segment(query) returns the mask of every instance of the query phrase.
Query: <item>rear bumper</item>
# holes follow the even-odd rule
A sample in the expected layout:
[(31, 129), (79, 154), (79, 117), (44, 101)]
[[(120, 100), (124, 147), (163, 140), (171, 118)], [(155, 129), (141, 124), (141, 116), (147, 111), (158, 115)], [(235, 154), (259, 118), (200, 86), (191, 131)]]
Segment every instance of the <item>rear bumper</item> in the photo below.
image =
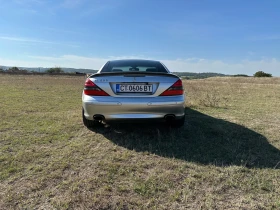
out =
[(83, 95), (83, 106), (85, 118), (89, 120), (93, 120), (93, 115), (101, 115), (105, 117), (105, 121), (122, 120), (144, 120), (149, 119), (160, 120), (164, 120), (165, 115), (174, 115), (175, 119), (181, 119), (185, 114), (185, 100), (184, 95), (176, 96), (161, 96), (153, 98), (149, 97), (137, 97), (139, 98), (129, 97), (118, 98), (110, 97), (95, 97)]

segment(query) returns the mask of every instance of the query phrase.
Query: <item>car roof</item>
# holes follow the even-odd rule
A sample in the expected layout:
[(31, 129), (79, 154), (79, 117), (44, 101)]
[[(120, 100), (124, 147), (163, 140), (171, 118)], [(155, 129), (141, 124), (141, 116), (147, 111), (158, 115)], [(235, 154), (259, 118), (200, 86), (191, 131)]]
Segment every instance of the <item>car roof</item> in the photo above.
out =
[(130, 62), (156, 62), (161, 63), (159, 61), (155, 60), (140, 59), (118, 59), (116, 60), (111, 60), (108, 62), (127, 62), (125, 61)]

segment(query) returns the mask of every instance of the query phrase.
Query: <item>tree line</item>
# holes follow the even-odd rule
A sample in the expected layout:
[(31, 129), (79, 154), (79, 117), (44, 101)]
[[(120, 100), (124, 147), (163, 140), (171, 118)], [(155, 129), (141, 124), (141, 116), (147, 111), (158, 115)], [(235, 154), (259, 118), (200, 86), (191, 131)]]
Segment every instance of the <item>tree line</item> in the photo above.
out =
[[(222, 74), (218, 73), (200, 73), (182, 72), (172, 72), (175, 74), (183, 78), (188, 79), (201, 79), (211, 77), (223, 77), (227, 76), (242, 77), (249, 77), (249, 76), (245, 74), (229, 75)], [(0, 72), (17, 73), (29, 73), (30, 71), (24, 69), (20, 69), (17, 67), (10, 67), (10, 68), (4, 71), (4, 70), (0, 68)], [(54, 67), (46, 70), (45, 73), (52, 74), (61, 74), (65, 73), (61, 67)], [(272, 77), (272, 74), (266, 73), (262, 71), (258, 71), (252, 76), (257, 77)]]
[[(4, 70), (0, 68), (0, 72), (15, 73), (27, 73), (31, 72), (31, 73), (34, 71), (29, 71), (25, 69), (20, 69), (17, 67), (10, 67), (10, 68), (4, 71)], [(61, 69), (63, 68), (58, 67), (55, 67), (48, 69), (44, 72), (47, 73), (51, 74), (54, 73), (66, 73)]]

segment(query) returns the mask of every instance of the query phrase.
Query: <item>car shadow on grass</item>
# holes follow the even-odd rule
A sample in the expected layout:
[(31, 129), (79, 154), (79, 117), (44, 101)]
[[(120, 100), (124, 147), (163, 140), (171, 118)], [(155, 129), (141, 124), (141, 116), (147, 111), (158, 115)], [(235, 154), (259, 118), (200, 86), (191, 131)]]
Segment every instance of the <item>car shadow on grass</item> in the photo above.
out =
[(169, 127), (163, 124), (146, 123), (144, 124), (130, 124), (126, 123), (112, 124), (108, 127), (104, 126), (92, 128), (92, 131), (100, 133), (116, 144), (125, 148), (139, 152), (147, 152), (159, 155), (164, 157), (175, 158), (202, 164), (212, 164), (218, 166), (224, 166), (233, 165), (260, 168), (280, 168), (280, 150), (272, 146), (264, 136), (243, 126), (220, 119), (214, 118), (194, 110), (186, 108), (186, 121), (185, 126), (179, 129)]

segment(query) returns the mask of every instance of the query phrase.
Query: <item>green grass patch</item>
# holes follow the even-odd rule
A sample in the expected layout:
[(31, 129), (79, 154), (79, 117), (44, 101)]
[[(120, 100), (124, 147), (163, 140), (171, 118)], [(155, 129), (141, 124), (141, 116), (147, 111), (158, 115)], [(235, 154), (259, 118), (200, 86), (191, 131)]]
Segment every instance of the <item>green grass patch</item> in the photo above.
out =
[(164, 125), (146, 124), (113, 124), (94, 128), (90, 130), (83, 126), (81, 115), (81, 94), (84, 82), (84, 77), (56, 76), (0, 75), (0, 117), (0, 209), (207, 209), (280, 209), (279, 197), (280, 193), (280, 132), (280, 78), (214, 78), (183, 81), (187, 97), (186, 124), (182, 129), (172, 129)]

